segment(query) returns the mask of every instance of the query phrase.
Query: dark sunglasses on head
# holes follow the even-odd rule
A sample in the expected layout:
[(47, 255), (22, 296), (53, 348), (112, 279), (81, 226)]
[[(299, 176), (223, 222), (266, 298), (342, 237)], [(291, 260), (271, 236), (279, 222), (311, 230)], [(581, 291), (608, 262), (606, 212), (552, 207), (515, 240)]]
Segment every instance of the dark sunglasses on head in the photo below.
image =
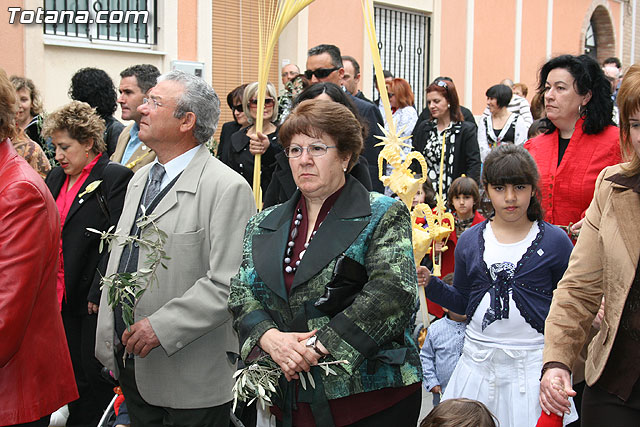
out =
[(448, 87), (447, 82), (443, 80), (439, 80), (436, 84), (440, 87), (443, 87), (448, 93)]
[[(266, 98), (264, 104), (266, 106), (273, 106), (275, 103), (274, 99), (272, 98)], [(248, 102), (253, 106), (257, 106), (258, 104), (258, 100), (256, 99), (252, 99)]]
[(335, 67), (333, 68), (321, 68), (311, 71), (313, 70), (306, 70), (304, 73), (305, 77), (310, 80), (315, 74), (316, 78), (321, 79), (328, 77), (331, 73), (337, 70), (339, 70), (339, 67)]
[(242, 113), (243, 111), (243, 107), (240, 103), (239, 105), (234, 105), (232, 108), (232, 110)]

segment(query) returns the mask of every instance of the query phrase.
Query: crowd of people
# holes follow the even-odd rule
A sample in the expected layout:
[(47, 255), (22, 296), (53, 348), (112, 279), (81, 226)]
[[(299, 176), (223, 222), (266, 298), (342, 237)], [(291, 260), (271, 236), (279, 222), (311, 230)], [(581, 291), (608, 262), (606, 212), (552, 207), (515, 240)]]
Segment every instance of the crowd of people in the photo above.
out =
[[(52, 413), (66, 405), (66, 426), (97, 426), (116, 392), (124, 396), (113, 411), (112, 426), (435, 426), (634, 425), (640, 412), (638, 290), (640, 249), (635, 210), (640, 200), (640, 66), (631, 66), (621, 79), (622, 65), (613, 57), (600, 64), (588, 55), (554, 57), (541, 67), (531, 105), (526, 85), (506, 79), (486, 89), (487, 105), (478, 117), (462, 105), (452, 78), (441, 76), (426, 86), (426, 108), (419, 113), (409, 81), (384, 71), (392, 116), (387, 118), (382, 100), (369, 101), (358, 88), (362, 73), (357, 60), (326, 43), (309, 49), (304, 73), (293, 63), (282, 67), (283, 92), (268, 82), (264, 98), (262, 131), (256, 130), (259, 82), (243, 82), (225, 97), (234, 119), (223, 124), (218, 143), (212, 143), (222, 105), (214, 89), (202, 79), (177, 70), (165, 73), (146, 63), (123, 69), (117, 89), (107, 72), (96, 68), (81, 68), (70, 81), (68, 103), (47, 114), (36, 85), (29, 79), (0, 72), (0, 390), (4, 390), (0, 425), (50, 426)], [(403, 153), (420, 152), (426, 161), (425, 181), (412, 202), (435, 208), (435, 194), (441, 190), (455, 223), (448, 241), (433, 247), (443, 278), (432, 275), (432, 258), (415, 265), (410, 208), (380, 182), (394, 167), (378, 161), (380, 137), (393, 126), (408, 145)], [(267, 358), (282, 372), (276, 384), (249, 384), (262, 399), (273, 386), (272, 406), (244, 405), (234, 411), (234, 372), (240, 367), (264, 363)], [(420, 287), (427, 293), (429, 313), (437, 319), (419, 341), (416, 324)], [(255, 156), (260, 154), (262, 206), (257, 206), (252, 191)], [(420, 421), (422, 394), (432, 392), (434, 409)], [(113, 117), (119, 104), (125, 125)], [(417, 217), (418, 226), (428, 228), (426, 219)]]

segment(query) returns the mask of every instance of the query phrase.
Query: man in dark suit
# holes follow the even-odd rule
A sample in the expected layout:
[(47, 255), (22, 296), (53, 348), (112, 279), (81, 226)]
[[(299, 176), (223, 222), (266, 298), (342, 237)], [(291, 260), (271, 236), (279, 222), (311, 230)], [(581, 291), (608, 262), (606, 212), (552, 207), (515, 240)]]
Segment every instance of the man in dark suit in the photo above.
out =
[[(324, 44), (309, 49), (307, 58), (305, 76), (313, 84), (320, 82), (331, 82), (342, 87), (345, 72), (340, 51), (337, 46)], [(374, 147), (380, 140), (374, 136), (383, 136), (380, 126), (384, 126), (383, 118), (378, 108), (371, 103), (358, 98), (350, 94), (351, 98), (363, 120), (367, 122), (367, 135), (364, 142), (365, 149), (363, 154), (369, 164), (369, 168), (374, 190), (383, 193), (384, 189), (378, 174), (378, 156), (382, 147)]]
[(342, 84), (345, 89), (352, 95), (362, 100), (373, 103), (357, 88), (361, 77), (360, 66), (356, 59), (352, 56), (342, 55), (343, 67), (345, 71)]

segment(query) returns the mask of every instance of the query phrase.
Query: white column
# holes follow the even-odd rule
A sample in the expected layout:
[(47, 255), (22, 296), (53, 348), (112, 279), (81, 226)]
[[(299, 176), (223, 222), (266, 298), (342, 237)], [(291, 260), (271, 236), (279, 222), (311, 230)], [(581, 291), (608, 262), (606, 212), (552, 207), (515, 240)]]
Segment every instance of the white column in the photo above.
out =
[(636, 22), (637, 4), (637, 0), (633, 0), (632, 7), (632, 28), (631, 41), (630, 64), (628, 65), (631, 65), (635, 63), (635, 50), (636, 28)]
[(547, 0), (547, 28), (546, 51), (546, 57), (548, 61), (551, 57), (552, 53), (552, 47), (553, 25), (553, 12), (554, 4), (553, 0)]
[(466, 50), (465, 63), (466, 61), (465, 72), (465, 82), (464, 105), (471, 109), (473, 108), (472, 104), (473, 96), (473, 55), (474, 33), (474, 7), (475, 3), (474, 0), (467, 0), (467, 15)]
[(619, 19), (619, 51), (618, 56), (622, 62), (623, 58), (624, 34), (624, 12), (626, 5), (626, 4), (621, 1), (619, 1), (620, 14)]
[(521, 58), (522, 29), (522, 0), (517, 0), (516, 3), (515, 30), (515, 41), (514, 64), (514, 82), (520, 82)]

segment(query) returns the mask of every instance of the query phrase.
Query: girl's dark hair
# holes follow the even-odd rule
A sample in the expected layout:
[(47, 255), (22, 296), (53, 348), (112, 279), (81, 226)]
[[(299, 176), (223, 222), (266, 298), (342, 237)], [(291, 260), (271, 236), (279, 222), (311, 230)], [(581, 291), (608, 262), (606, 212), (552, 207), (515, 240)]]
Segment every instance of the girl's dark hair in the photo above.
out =
[[(530, 221), (536, 221), (543, 220), (544, 214), (540, 201), (539, 176), (537, 166), (533, 158), (525, 148), (511, 144), (503, 144), (493, 149), (486, 158), (483, 167), (482, 180), (486, 192), (489, 184), (494, 185), (501, 185), (510, 184), (514, 185), (523, 184), (531, 185), (533, 193), (527, 211), (527, 216)], [(493, 217), (495, 213), (485, 205), (484, 208), (489, 217)]]
[(479, 189), (475, 180), (469, 177), (462, 176), (455, 179), (450, 186), (447, 196), (447, 206), (449, 210), (454, 211), (453, 198), (459, 195), (464, 195), (473, 197), (474, 202), (473, 207), (474, 214), (479, 207), (480, 201)]
[(87, 103), (97, 111), (101, 118), (105, 119), (110, 116), (116, 111), (117, 105), (117, 95), (115, 87), (112, 80), (106, 72), (100, 69), (88, 67), (81, 69), (75, 73), (71, 80), (71, 84), (68, 93), (71, 99)]
[[(427, 175), (425, 182), (422, 185), (421, 189), (425, 195), (425, 203), (429, 205), (432, 208), (436, 206), (436, 193), (434, 189), (431, 181)], [(418, 178), (418, 176), (415, 177)]]
[(457, 398), (455, 399), (449, 399), (444, 401), (434, 408), (431, 411), (420, 423), (420, 427), (495, 427), (499, 425), (494, 416), (484, 404), (478, 401), (465, 398)]
[[(611, 84), (606, 78), (599, 64), (591, 56), (583, 54), (579, 56), (569, 55), (562, 55), (551, 59), (541, 68), (539, 76), (538, 93), (544, 94), (548, 74), (554, 69), (560, 68), (565, 69), (574, 77), (574, 88), (578, 94), (585, 95), (591, 90), (591, 99), (586, 105), (581, 115), (584, 119), (583, 130), (584, 134), (598, 134), (608, 125), (612, 124), (613, 102), (611, 98)], [(550, 120), (545, 118), (548, 123), (549, 130), (545, 133), (552, 133), (557, 128)]]
[(305, 88), (293, 101), (293, 108), (303, 101), (314, 99), (318, 96), (324, 93), (328, 95), (333, 101), (343, 105), (348, 108), (360, 123), (362, 127), (362, 135), (364, 140), (367, 135), (367, 124), (362, 119), (354, 103), (340, 86), (330, 82), (320, 82)]
[(509, 104), (513, 95), (512, 89), (510, 87), (503, 84), (499, 84), (491, 87), (487, 90), (485, 95), (489, 98), (492, 98), (496, 99), (499, 108), (507, 107)]
[(464, 119), (460, 108), (459, 99), (455, 85), (452, 80), (448, 80), (444, 79), (437, 79), (427, 87), (426, 92), (427, 94), (431, 92), (437, 92), (441, 94), (449, 104), (450, 120), (453, 121), (463, 121)]

